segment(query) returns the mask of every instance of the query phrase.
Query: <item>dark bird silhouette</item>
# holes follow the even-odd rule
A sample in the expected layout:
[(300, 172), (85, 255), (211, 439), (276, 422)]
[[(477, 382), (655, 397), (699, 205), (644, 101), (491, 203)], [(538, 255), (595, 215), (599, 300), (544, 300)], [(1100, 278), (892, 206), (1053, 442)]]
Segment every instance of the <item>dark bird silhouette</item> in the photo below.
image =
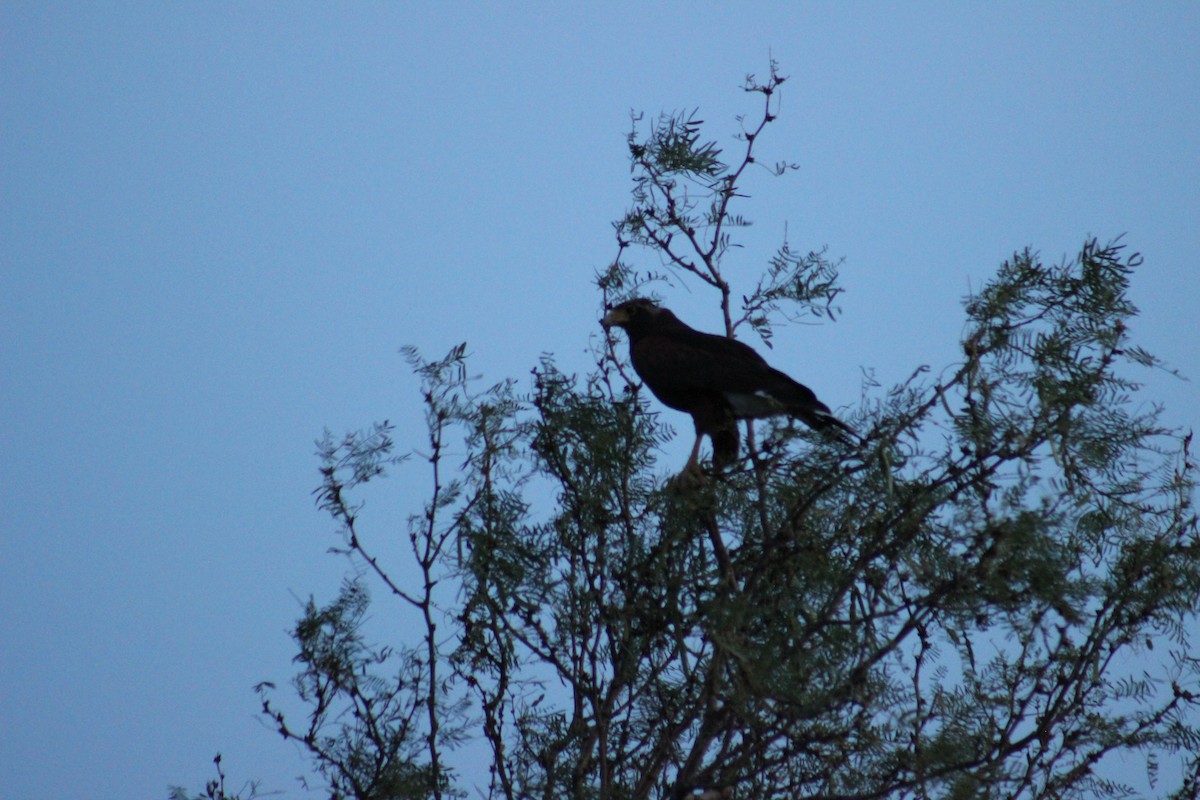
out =
[(815, 430), (829, 430), (847, 444), (857, 435), (851, 427), (835, 417), (810, 389), (769, 365), (755, 350), (738, 340), (697, 331), (679, 320), (671, 311), (645, 299), (632, 299), (610, 309), (601, 322), (606, 330), (615, 326), (624, 329), (629, 337), (631, 362), (636, 372), (653, 394), (668, 407), (688, 413), (692, 417), (697, 437), (684, 473), (697, 471), (699, 450), (703, 436), (708, 435), (713, 445), (713, 463), (718, 469), (736, 460), (739, 446), (738, 420), (786, 415), (800, 420)]

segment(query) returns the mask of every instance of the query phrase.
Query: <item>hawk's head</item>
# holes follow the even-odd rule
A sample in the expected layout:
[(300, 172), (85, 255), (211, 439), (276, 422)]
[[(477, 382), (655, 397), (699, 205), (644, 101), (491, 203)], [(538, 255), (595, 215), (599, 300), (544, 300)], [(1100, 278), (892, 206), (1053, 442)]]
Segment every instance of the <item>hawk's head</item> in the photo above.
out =
[(664, 323), (674, 323), (678, 320), (670, 311), (659, 306), (651, 300), (643, 298), (633, 298), (610, 308), (600, 322), (606, 330), (615, 326), (623, 329), (632, 336), (646, 332)]

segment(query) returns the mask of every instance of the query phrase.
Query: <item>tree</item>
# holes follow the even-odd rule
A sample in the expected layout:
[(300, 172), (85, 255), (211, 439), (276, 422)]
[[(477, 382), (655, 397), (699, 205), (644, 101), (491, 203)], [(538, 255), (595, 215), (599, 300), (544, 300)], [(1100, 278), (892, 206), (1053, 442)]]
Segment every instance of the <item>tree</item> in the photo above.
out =
[[(432, 473), (432, 496), (409, 522), (407, 538), (420, 579), (408, 586), (364, 542), (355, 491), (395, 462), (392, 427), (385, 424), (322, 443), (319, 504), (339, 522), (343, 545), (363, 573), (326, 606), (311, 603), (295, 629), (300, 669), (293, 686), (309, 712), (294, 726), (264, 684), (262, 710), (280, 734), (307, 749), (332, 798), (437, 798), (465, 795), (455, 750), (469, 739), (482, 740), (490, 757), (486, 795), (499, 798), (1010, 798), (1123, 797), (1132, 793), (1105, 759), (1138, 753), (1154, 778), (1163, 759), (1182, 769), (1155, 791), (1182, 800), (1200, 789), (1200, 668), (1188, 637), (1200, 599), (1200, 533), (1195, 512), (1191, 435), (1162, 427), (1158, 409), (1134, 402), (1135, 370), (1162, 366), (1128, 337), (1130, 277), (1141, 260), (1120, 242), (1088, 240), (1075, 258), (1050, 266), (1029, 249), (1017, 253), (967, 302), (961, 361), (935, 373), (919, 367), (904, 384), (874, 391), (849, 420), (865, 437), (854, 449), (778, 422), (750, 430), (741, 462), (699, 486), (677, 487), (656, 471), (656, 448), (672, 435), (610, 339), (596, 348), (596, 371), (576, 378), (543, 359), (527, 394), (511, 379), (481, 390), (468, 376), (465, 344), (437, 361), (407, 354), (421, 381), (429, 441), (419, 452)], [(634, 183), (632, 208), (615, 224), (618, 254), (596, 281), (602, 305), (643, 293), (658, 281), (686, 282), (711, 291), (728, 335), (748, 329), (767, 339), (778, 322), (809, 314), (833, 317), (838, 267), (823, 254), (779, 248), (758, 284), (745, 294), (723, 261), (744, 219), (733, 213), (785, 79), (773, 67), (765, 80), (745, 83), (761, 110), (738, 134), (738, 155), (729, 163), (692, 113), (635, 121), (628, 141)], [(361, 630), (369, 585), (414, 613), (424, 633), (417, 642), (369, 647)], [(656, 271), (638, 271), (626, 260), (638, 252), (660, 258)], [(445, 463), (449, 442), (467, 455)]]

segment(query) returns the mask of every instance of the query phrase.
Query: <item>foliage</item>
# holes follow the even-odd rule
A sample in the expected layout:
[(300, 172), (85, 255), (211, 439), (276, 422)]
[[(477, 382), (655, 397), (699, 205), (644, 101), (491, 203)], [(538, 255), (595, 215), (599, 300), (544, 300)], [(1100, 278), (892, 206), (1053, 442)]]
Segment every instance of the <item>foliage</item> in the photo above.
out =
[(248, 783), (243, 789), (244, 794), (228, 794), (225, 785), (226, 776), (222, 767), (222, 755), (218, 752), (213, 760), (217, 774), (217, 778), (207, 782), (203, 792), (195, 795), (190, 795), (185, 788), (177, 786), (168, 787), (169, 800), (240, 800), (256, 800), (267, 795), (259, 794), (259, 785), (254, 782)]
[[(1156, 409), (1137, 402), (1135, 370), (1159, 365), (1128, 339), (1130, 276), (1141, 260), (1121, 243), (1088, 240), (1075, 258), (1050, 266), (1029, 250), (1018, 252), (967, 302), (961, 361), (930, 377), (927, 370), (869, 399), (853, 418), (865, 441), (853, 452), (784, 425), (768, 425), (737, 469), (703, 487), (680, 490), (655, 471), (655, 450), (670, 435), (611, 340), (600, 349), (593, 374), (570, 377), (544, 359), (526, 396), (510, 381), (479, 391), (467, 376), (465, 346), (434, 362), (408, 354), (423, 381), (433, 494), (409, 525), (408, 541), (421, 578), (410, 588), (363, 546), (348, 492), (381, 472), (393, 450), (389, 427), (322, 444), (320, 504), (340, 522), (346, 551), (419, 621), (421, 642), (396, 649), (366, 647), (359, 632), (367, 593), (354, 582), (328, 607), (310, 606), (296, 630), (301, 670), (294, 687), (310, 709), (308, 724), (295, 730), (266, 698), (262, 710), (284, 736), (307, 747), (333, 798), (444, 797), (463, 787), (462, 742), (481, 739), (489, 755), (485, 795), (500, 798), (1050, 798), (1131, 796), (1109, 759), (1141, 753), (1154, 780), (1163, 761), (1177, 766), (1163, 796), (1194, 797), (1200, 772), (1200, 675), (1190, 639), (1200, 594), (1200, 552), (1189, 436), (1162, 427)], [(741, 130), (741, 158), (725, 164), (693, 113), (666, 116), (630, 139), (634, 205), (616, 224), (618, 256), (597, 279), (603, 303), (641, 293), (655, 276), (625, 262), (633, 252), (650, 253), (677, 278), (710, 288), (731, 336), (743, 322), (768, 335), (774, 322), (806, 314), (833, 316), (837, 271), (820, 250), (801, 256), (784, 246), (738, 307), (722, 260), (743, 220), (730, 211), (785, 79), (772, 68), (768, 80), (745, 87), (765, 101), (759, 121)], [(449, 441), (465, 454), (444, 464)]]

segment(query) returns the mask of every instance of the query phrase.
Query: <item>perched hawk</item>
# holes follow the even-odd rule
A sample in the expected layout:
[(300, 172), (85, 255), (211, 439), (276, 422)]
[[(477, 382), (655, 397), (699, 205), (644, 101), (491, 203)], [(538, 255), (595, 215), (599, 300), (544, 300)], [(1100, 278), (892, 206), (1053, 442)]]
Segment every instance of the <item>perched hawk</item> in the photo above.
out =
[[(719, 468), (737, 459), (739, 440), (737, 420), (786, 415), (797, 418), (816, 430), (832, 428), (854, 435), (853, 429), (835, 417), (811, 390), (771, 366), (748, 345), (727, 337), (700, 332), (683, 323), (670, 311), (646, 299), (633, 299), (611, 308), (601, 322), (606, 330), (614, 326), (623, 328), (629, 336), (631, 361), (635, 370), (656, 397), (667, 406), (690, 414), (693, 420), (697, 437), (684, 473), (697, 470), (700, 442), (706, 433), (713, 443), (713, 464)], [(840, 431), (836, 436), (849, 442)]]

